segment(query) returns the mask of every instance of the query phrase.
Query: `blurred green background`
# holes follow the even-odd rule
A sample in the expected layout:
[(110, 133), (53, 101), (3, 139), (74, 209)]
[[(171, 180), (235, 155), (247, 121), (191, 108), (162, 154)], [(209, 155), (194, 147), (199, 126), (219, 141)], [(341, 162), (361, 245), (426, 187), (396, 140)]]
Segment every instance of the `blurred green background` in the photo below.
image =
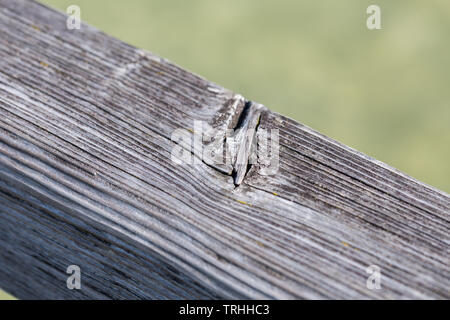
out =
[[(109, 1), (105, 0), (43, 0), (46, 4), (63, 11), (72, 3), (80, 6), (82, 20), (124, 41), (153, 52), (208, 79), (242, 94), (247, 98), (263, 103), (273, 110), (293, 118), (341, 142), (395, 167), (411, 176), (450, 193), (450, 0), (415, 1), (411, 0), (340, 0), (306, 0), (302, 1), (284, 0), (229, 0), (225, 1), (207, 0), (176, 1), (146, 0)], [(382, 30), (368, 30), (366, 26), (366, 8), (372, 4), (380, 5)]]
[(0, 300), (14, 300), (16, 299), (12, 296), (8, 294), (7, 293), (0, 290)]

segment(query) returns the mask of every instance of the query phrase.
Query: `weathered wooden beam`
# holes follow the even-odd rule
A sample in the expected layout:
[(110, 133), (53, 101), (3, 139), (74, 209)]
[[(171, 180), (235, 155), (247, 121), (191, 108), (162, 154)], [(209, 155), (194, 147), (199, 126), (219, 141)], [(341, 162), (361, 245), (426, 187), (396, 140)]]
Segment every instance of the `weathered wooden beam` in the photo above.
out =
[[(426, 185), (281, 115), (182, 69), (148, 52), (134, 48), (85, 24), (78, 30), (67, 30), (65, 16), (33, 1), (0, 0), (0, 287), (20, 298), (312, 298), (450, 298), (449, 260), (450, 195)], [(196, 122), (201, 120), (207, 133), (236, 147), (230, 162), (219, 164), (199, 156), (195, 141), (174, 139), (174, 132), (196, 132)], [(254, 156), (264, 132), (279, 132), (279, 148), (271, 148), (271, 154), (280, 156), (275, 172), (271, 165)], [(82, 290), (68, 290), (66, 269), (71, 264), (81, 268)], [(377, 265), (381, 271), (381, 289), (369, 289), (367, 267)], [(194, 164), (176, 164), (171, 160), (175, 150), (186, 151)], [(248, 128), (254, 132), (247, 140), (244, 135)]]

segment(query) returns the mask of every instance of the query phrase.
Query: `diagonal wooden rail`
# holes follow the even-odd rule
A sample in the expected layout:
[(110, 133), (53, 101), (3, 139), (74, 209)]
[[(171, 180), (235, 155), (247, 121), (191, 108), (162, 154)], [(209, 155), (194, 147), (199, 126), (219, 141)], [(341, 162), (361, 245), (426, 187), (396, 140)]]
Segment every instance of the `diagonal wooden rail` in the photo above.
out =
[[(367, 298), (450, 299), (449, 219), (450, 196), (415, 180), (386, 165), (320, 134), (309, 128), (182, 69), (150, 53), (137, 49), (82, 23), (81, 30), (67, 30), (66, 16), (33, 1), (17, 0), (0, 0), (0, 287), (20, 298), (80, 299), (137, 298), (165, 299), (230, 298), (332, 298), (336, 299)], [(173, 138), (175, 131), (195, 132), (195, 121), (201, 121), (212, 135), (236, 141), (238, 151), (231, 162), (221, 165), (199, 158), (195, 149)], [(254, 129), (256, 139), (265, 132), (277, 130), (279, 145), (277, 171), (270, 173), (260, 159), (249, 163), (255, 141), (242, 139), (242, 129)], [(68, 290), (66, 283), (68, 265), (78, 265), (81, 271), (81, 290)], [(192, 156), (194, 164), (175, 164), (171, 157), (176, 147)], [(368, 266), (380, 267), (380, 289), (370, 286), (376, 275), (367, 273)], [(225, 132), (237, 129), (231, 136)]]

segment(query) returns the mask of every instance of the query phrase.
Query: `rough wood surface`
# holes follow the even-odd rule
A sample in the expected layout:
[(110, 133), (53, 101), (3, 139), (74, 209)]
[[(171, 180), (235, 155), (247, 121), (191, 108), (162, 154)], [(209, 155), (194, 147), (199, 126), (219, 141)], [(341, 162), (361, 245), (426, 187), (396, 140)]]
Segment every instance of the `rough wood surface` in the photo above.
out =
[[(450, 196), (415, 180), (384, 164), (323, 136), (311, 129), (260, 106), (147, 52), (137, 49), (84, 24), (80, 30), (66, 30), (66, 16), (32, 1), (0, 0), (0, 287), (20, 298), (304, 298), (438, 298), (450, 298), (449, 220)], [(224, 134), (226, 129), (235, 127), (245, 112), (244, 126), (279, 130), (279, 171), (274, 175), (264, 175), (264, 165), (234, 167), (213, 165), (200, 161), (194, 165), (175, 165), (171, 160), (171, 151), (180, 144), (170, 138), (175, 129), (184, 128), (192, 132), (195, 120), (205, 121), (215, 133)], [(81, 267), (82, 290), (68, 290), (66, 286), (66, 267), (74, 264)], [(372, 264), (381, 268), (381, 290), (366, 288), (367, 269)], [(241, 156), (245, 158), (249, 155), (244, 147)]]

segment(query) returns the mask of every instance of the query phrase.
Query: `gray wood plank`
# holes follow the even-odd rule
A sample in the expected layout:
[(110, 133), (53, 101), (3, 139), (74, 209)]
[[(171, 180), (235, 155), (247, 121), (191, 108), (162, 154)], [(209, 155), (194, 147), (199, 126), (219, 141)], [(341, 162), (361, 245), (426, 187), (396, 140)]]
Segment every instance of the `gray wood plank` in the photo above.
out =
[[(150, 53), (130, 46), (85, 24), (78, 30), (66, 30), (66, 16), (33, 1), (0, 1), (0, 286), (20, 298), (99, 298), (142, 298), (161, 299), (210, 298), (315, 299), (320, 298), (437, 299), (450, 298), (449, 247), (449, 195), (415, 180), (380, 162), (343, 145), (304, 126)], [(197, 151), (182, 141), (172, 140), (175, 129), (195, 133), (195, 121), (203, 121), (206, 131), (220, 141), (236, 140), (240, 163), (219, 164), (197, 157)], [(253, 141), (259, 141), (265, 130), (279, 132), (279, 167), (275, 174), (268, 174), (270, 167), (259, 158), (247, 166), (251, 149), (244, 145), (241, 129), (254, 129)], [(81, 266), (82, 290), (68, 290), (66, 286), (66, 267), (73, 264)], [(366, 284), (370, 264), (381, 267), (381, 290), (370, 290)], [(195, 164), (174, 164), (171, 158), (174, 148), (189, 151)], [(237, 129), (232, 135), (226, 130)]]

